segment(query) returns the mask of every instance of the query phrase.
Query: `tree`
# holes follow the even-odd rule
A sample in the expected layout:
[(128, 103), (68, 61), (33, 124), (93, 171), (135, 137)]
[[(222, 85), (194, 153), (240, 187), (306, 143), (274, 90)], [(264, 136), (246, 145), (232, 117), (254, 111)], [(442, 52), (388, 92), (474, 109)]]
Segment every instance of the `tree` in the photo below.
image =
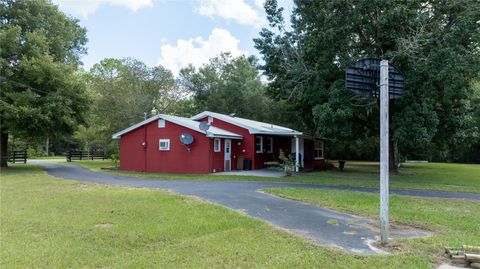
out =
[(78, 25), (78, 21), (67, 16), (59, 11), (57, 7), (45, 0), (25, 1), (2, 0), (0, 6), (0, 64), (1, 72), (0, 129), (1, 167), (7, 167), (7, 156), (8, 134), (13, 133), (26, 136), (42, 136), (48, 141), (52, 134), (71, 133), (78, 122), (81, 122), (87, 101), (84, 92), (84, 84), (76, 72), (77, 68), (80, 63), (79, 57), (86, 52), (86, 30)]
[(319, 135), (331, 140), (334, 144), (347, 145), (355, 140), (378, 136), (378, 107), (376, 101), (359, 99), (344, 89), (344, 70), (359, 58), (376, 57), (387, 59), (403, 71), (407, 79), (405, 97), (392, 102), (391, 145), (398, 143), (405, 152), (423, 150), (435, 145), (452, 153), (455, 145), (463, 144), (473, 131), (469, 111), (464, 105), (472, 96), (470, 84), (480, 73), (480, 60), (478, 48), (480, 43), (479, 27), (480, 5), (479, 1), (349, 1), (296, 1), (289, 27), (285, 25), (282, 8), (278, 8), (276, 0), (266, 0), (265, 7), (270, 27), (262, 29), (260, 37), (254, 40), (265, 62), (263, 69), (271, 82), (268, 89), (269, 95), (291, 102), (294, 109), (302, 112), (304, 123)]
[(91, 113), (87, 125), (78, 130), (77, 137), (82, 139), (86, 143), (92, 140), (87, 138), (97, 135), (104, 144), (110, 143), (112, 134), (144, 119), (145, 113), (148, 117), (154, 108), (160, 113), (167, 113), (171, 110), (173, 105), (185, 95), (184, 91), (177, 86), (175, 79), (170, 71), (160, 66), (154, 67), (147, 67), (143, 62), (129, 58), (119, 60), (110, 58), (102, 60), (100, 63), (94, 65), (87, 76), (89, 92), (93, 101)]
[(242, 56), (235, 58), (228, 54), (224, 53), (210, 60), (210, 62), (197, 69), (192, 66), (185, 68), (180, 71), (180, 85), (189, 91), (192, 95), (196, 113), (206, 110), (227, 114), (235, 113), (236, 116), (250, 118), (260, 120), (266, 120), (270, 118), (271, 107), (275, 104), (265, 95), (265, 86), (262, 82), (260, 76), (255, 58)]

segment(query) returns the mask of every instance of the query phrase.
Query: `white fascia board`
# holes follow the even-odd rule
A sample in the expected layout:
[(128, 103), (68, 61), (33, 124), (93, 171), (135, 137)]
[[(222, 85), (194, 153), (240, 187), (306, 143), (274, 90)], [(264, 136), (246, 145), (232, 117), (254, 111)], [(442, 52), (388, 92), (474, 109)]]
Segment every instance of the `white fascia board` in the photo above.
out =
[(206, 136), (210, 138), (221, 138), (232, 139), (236, 139), (243, 140), (243, 137), (241, 136), (233, 136), (221, 135), (207, 134)]
[(112, 139), (116, 139), (120, 138), (120, 136), (131, 131), (151, 122), (159, 118), (159, 115), (156, 115), (143, 121), (133, 125), (127, 128), (112, 135)]
[[(185, 124), (181, 121), (176, 119), (175, 118), (168, 115), (160, 114), (159, 114), (131, 126), (123, 130), (112, 135), (112, 139), (117, 139), (121, 137), (121, 135), (125, 134), (153, 121), (159, 119), (163, 119), (165, 120), (184, 127), (193, 130), (197, 132), (203, 133), (204, 132), (200, 130), (195, 127), (190, 126)], [(213, 135), (216, 137), (224, 136), (227, 138), (243, 139), (244, 138), (240, 135), (231, 135), (233, 136), (225, 135)]]
[(300, 132), (255, 132), (250, 134), (265, 135), (269, 135), (286, 136), (301, 136), (304, 134)]
[(205, 111), (191, 117), (192, 120), (197, 120), (204, 117), (210, 116), (214, 117), (231, 124), (234, 125), (241, 127), (248, 130), (250, 134), (254, 134), (256, 132), (260, 132), (260, 130), (253, 128), (237, 122), (232, 122), (231, 119), (227, 118), (223, 115), (221, 114), (208, 111)]

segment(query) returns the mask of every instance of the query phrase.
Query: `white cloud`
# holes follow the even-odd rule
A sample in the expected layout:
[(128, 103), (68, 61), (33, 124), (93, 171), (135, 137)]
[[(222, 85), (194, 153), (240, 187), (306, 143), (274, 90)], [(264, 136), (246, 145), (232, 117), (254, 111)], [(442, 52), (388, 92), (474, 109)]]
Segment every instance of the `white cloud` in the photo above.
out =
[(223, 52), (230, 52), (232, 56), (236, 57), (246, 53), (240, 50), (238, 46), (239, 40), (232, 35), (226, 29), (214, 28), (206, 41), (201, 37), (191, 38), (187, 40), (179, 39), (176, 45), (172, 45), (168, 44), (161, 46), (161, 55), (158, 63), (163, 66), (169, 69), (176, 75), (178, 75), (180, 69), (190, 64), (196, 67), (198, 67), (208, 62), (210, 58), (212, 58)]
[(256, 0), (254, 1), (257, 6), (263, 10), (264, 6), (266, 0)]
[[(265, 18), (259, 14), (256, 9), (253, 8), (243, 0), (196, 0), (199, 2), (199, 6), (194, 10), (201, 15), (207, 16), (212, 18), (216, 17), (220, 17), (227, 20), (232, 20), (240, 24), (249, 25), (259, 27), (265, 24)], [(258, 5), (257, 1), (255, 5)]]
[(79, 15), (86, 18), (91, 14), (95, 13), (98, 7), (102, 5), (119, 6), (125, 7), (133, 11), (136, 11), (144, 7), (149, 7), (153, 5), (153, 0), (52, 0), (53, 3), (59, 5), (60, 9), (64, 11), (73, 15)]

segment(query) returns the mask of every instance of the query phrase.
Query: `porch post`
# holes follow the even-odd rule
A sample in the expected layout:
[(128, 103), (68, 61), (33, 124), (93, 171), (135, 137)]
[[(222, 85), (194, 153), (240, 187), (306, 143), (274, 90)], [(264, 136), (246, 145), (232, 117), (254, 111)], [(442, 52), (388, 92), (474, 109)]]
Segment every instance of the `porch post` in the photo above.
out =
[(299, 137), (297, 136), (295, 136), (295, 171), (298, 172), (299, 172), (299, 167), (300, 163), (299, 156)]

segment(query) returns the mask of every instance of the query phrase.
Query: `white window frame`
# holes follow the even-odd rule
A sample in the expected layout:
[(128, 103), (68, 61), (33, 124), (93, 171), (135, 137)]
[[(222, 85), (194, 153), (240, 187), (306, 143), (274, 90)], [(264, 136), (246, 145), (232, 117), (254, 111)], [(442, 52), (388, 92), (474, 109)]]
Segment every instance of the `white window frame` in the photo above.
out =
[(158, 128), (165, 128), (166, 123), (165, 120), (166, 119), (159, 119), (158, 122)]
[[(219, 138), (214, 138), (214, 152), (221, 152), (221, 139)], [(217, 146), (217, 141), (218, 143), (218, 149)]]
[(267, 149), (267, 153), (273, 153), (273, 137), (267, 137), (267, 141), (268, 140), (270, 144), (268, 145), (271, 146)]
[[(170, 149), (170, 139), (159, 139), (159, 150), (162, 151), (169, 151)], [(163, 143), (167, 143), (167, 146), (162, 148), (161, 144)]]
[[(319, 140), (314, 140), (314, 159), (316, 160), (320, 160), (324, 159), (324, 149), (323, 151), (324, 146), (324, 142), (325, 141), (317, 139)], [(317, 150), (321, 150), (322, 156), (316, 156), (317, 154)], [(321, 147), (317, 147), (317, 143), (318, 141), (320, 145), (319, 146)]]
[[(256, 153), (263, 153), (263, 138), (262, 136), (258, 136), (256, 137), (255, 138), (255, 147)], [(257, 150), (257, 139), (260, 139), (260, 150)]]

